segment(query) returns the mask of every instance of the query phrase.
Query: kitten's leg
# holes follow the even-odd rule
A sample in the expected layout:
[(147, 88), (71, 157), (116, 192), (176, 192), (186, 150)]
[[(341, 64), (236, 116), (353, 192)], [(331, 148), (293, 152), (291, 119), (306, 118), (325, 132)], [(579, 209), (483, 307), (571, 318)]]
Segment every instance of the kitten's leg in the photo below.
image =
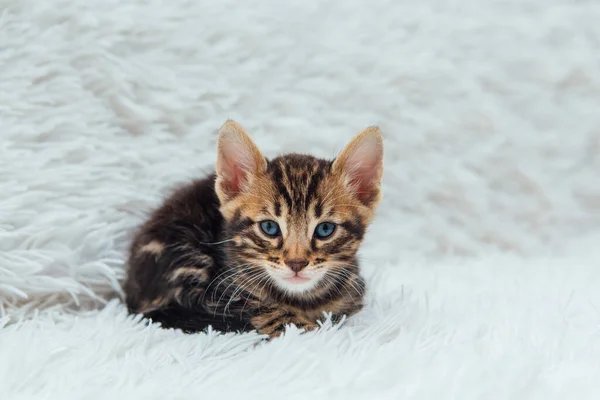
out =
[(267, 309), (252, 317), (251, 322), (252, 326), (261, 334), (265, 334), (272, 338), (280, 336), (285, 330), (286, 325), (294, 324), (299, 328), (308, 331), (313, 330), (319, 327), (317, 321), (308, 317), (303, 313), (285, 306)]
[[(249, 310), (245, 308), (247, 298), (245, 293), (238, 292), (235, 285), (229, 285), (229, 281), (223, 282), (216, 280), (225, 275), (220, 275), (215, 271), (213, 258), (196, 251), (177, 254), (171, 253), (169, 257), (172, 261), (171, 271), (167, 276), (166, 296), (169, 300), (169, 304), (165, 307), (158, 309), (159, 313), (153, 313), (153, 318), (161, 317), (161, 321), (165, 327), (179, 328), (187, 332), (195, 332), (205, 330), (209, 325), (220, 331), (246, 331), (252, 328), (248, 321), (248, 314)], [(180, 246), (177, 250), (182, 250)]]
[(279, 336), (285, 329), (285, 325), (294, 324), (298, 327), (307, 331), (313, 330), (319, 327), (318, 321), (325, 319), (325, 313), (331, 313), (331, 319), (334, 324), (339, 323), (345, 316), (349, 317), (362, 309), (362, 298), (357, 296), (356, 298), (344, 297), (333, 299), (328, 303), (316, 308), (310, 309), (302, 309), (286, 305), (277, 304), (266, 308), (262, 308), (260, 303), (255, 304), (255, 309), (259, 311), (251, 318), (252, 325), (261, 333), (268, 335), (272, 338)]
[(163, 328), (167, 329), (171, 328), (175, 329), (179, 329), (186, 333), (195, 333), (204, 331), (210, 326), (215, 330), (224, 332), (237, 331), (248, 331), (253, 328), (247, 323), (240, 320), (229, 318), (222, 318), (203, 311), (192, 311), (176, 304), (172, 304), (168, 306), (146, 313), (145, 317), (159, 323)]
[(197, 311), (204, 310), (203, 302), (206, 292), (206, 288), (210, 281), (210, 275), (212, 265), (203, 264), (193, 266), (187, 265), (174, 268), (168, 277), (168, 284), (167, 289), (168, 293), (168, 297), (184, 308)]
[(126, 284), (127, 302), (130, 309), (134, 312), (145, 314), (158, 310), (174, 303), (184, 308), (196, 311), (202, 310), (202, 299), (204, 295), (204, 291), (214, 273), (214, 262), (211, 256), (205, 254), (198, 248), (183, 244), (173, 245), (148, 236), (141, 238), (130, 258), (130, 266), (132, 270)]
[(164, 294), (161, 298), (166, 298), (168, 302), (151, 307), (143, 313), (145, 317), (161, 324), (163, 328), (169, 328), (180, 329), (187, 333), (192, 333), (204, 331), (211, 325), (213, 329), (220, 331), (248, 331), (252, 327), (242, 319), (218, 313), (210, 308), (210, 302), (206, 293), (206, 288), (210, 281), (207, 267), (196, 266), (192, 267), (176, 267), (168, 277)]

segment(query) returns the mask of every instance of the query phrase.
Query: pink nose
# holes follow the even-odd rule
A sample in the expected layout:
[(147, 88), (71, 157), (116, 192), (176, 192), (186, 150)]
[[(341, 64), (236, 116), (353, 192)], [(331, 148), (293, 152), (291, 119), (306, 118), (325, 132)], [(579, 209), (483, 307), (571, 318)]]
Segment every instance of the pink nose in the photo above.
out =
[(296, 259), (292, 259), (290, 260), (284, 260), (285, 264), (293, 271), (297, 273), (307, 266), (309, 264), (308, 260)]

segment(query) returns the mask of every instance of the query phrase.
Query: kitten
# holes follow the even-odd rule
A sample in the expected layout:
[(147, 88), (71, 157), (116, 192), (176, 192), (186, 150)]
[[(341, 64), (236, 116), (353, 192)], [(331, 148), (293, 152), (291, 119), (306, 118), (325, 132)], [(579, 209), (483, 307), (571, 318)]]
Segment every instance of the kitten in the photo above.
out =
[(130, 248), (129, 269), (125, 287), (127, 306), (132, 313), (141, 313), (167, 328), (177, 328), (187, 332), (201, 331), (209, 326), (222, 331), (256, 331), (274, 338), (290, 324), (309, 330), (317, 327), (325, 312), (332, 313), (334, 320), (354, 314), (362, 308), (365, 284), (359, 273), (356, 253), (381, 197), (380, 186), (383, 170), (383, 141), (378, 127), (370, 127), (358, 134), (334, 161), (324, 160), (307, 155), (289, 154), (270, 160), (266, 159), (242, 127), (233, 121), (227, 121), (219, 131), (216, 173), (177, 190), (138, 231)]

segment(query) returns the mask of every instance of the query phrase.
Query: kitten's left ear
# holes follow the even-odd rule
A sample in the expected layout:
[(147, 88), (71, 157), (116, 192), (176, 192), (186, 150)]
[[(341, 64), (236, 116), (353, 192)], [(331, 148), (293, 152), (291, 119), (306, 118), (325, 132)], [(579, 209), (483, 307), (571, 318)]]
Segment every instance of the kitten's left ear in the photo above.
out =
[(379, 127), (370, 127), (357, 134), (353, 139), (340, 154), (334, 162), (332, 167), (334, 172), (339, 174), (345, 178), (345, 182), (361, 202), (365, 204), (370, 205), (379, 199), (380, 191), (380, 185), (383, 173), (383, 139)]

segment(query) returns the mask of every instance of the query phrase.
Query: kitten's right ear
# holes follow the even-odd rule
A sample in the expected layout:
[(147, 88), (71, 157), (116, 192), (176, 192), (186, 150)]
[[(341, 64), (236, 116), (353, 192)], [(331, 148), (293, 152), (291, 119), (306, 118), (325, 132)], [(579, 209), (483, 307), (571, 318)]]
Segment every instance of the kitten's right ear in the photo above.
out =
[(226, 201), (247, 190), (254, 177), (265, 171), (267, 166), (265, 158), (249, 136), (239, 124), (229, 119), (222, 127), (219, 133), (217, 146), (218, 150), (216, 169), (217, 176), (216, 185), (216, 191), (219, 198), (222, 202)]

